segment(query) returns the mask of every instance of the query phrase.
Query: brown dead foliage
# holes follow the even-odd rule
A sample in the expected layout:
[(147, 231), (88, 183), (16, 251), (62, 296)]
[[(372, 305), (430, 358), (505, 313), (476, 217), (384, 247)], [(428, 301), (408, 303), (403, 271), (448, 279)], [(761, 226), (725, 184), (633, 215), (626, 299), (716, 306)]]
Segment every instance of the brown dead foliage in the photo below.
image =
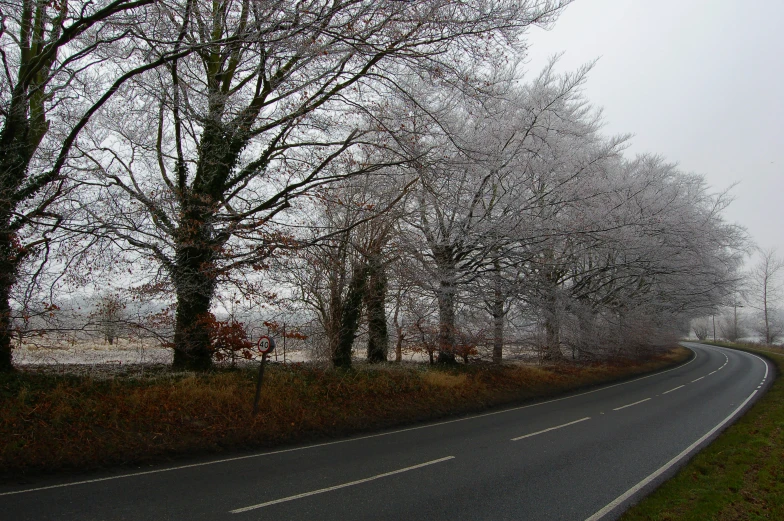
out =
[(118, 378), (108, 380), (23, 373), (3, 375), (0, 380), (0, 470), (6, 477), (29, 471), (84, 468), (155, 461), (179, 455), (275, 445), (328, 438), (470, 412), (557, 394), (658, 369), (687, 359), (689, 352), (679, 347), (667, 355), (641, 362), (543, 367), (518, 365), (490, 366), (459, 366), (445, 370), (423, 366), (387, 365), (339, 371), (298, 364), (284, 366), (272, 365), (266, 371), (260, 413), (254, 418), (251, 413), (256, 373), (248, 370), (221, 371), (205, 374), (169, 374), (146, 379)]

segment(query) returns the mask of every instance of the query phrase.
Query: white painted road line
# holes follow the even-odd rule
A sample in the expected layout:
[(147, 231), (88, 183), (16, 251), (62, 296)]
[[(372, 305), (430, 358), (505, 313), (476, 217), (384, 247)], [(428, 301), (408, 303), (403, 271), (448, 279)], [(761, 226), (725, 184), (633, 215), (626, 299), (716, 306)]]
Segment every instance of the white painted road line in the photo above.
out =
[(640, 482), (584, 521), (597, 521), (651, 482), (677, 463), (726, 424), (755, 396), (758, 391), (754, 390), (744, 402), (719, 424), (660, 468)]
[(663, 393), (662, 394), (662, 395), (667, 394), (674, 391), (679, 389), (685, 387), (685, 384), (684, 384), (669, 390)]
[(616, 411), (629, 407), (651, 400), (651, 398), (647, 398), (642, 400), (629, 404), (613, 409), (615, 411)]
[(557, 426), (549, 428), (539, 431), (518, 437), (511, 439), (511, 441), (517, 441), (526, 438), (558, 429), (582, 422), (590, 419), (590, 417), (586, 417), (581, 419)]
[(332, 491), (361, 484), (394, 475), (450, 460), (456, 458), (453, 456), (446, 457), (412, 466), (401, 469), (346, 483), (313, 491), (308, 492), (258, 504), (229, 511), (235, 514), (240, 513), (302, 498)]
[[(588, 518), (584, 521), (598, 521), (617, 507), (623, 503), (647, 485), (663, 474), (686, 457), (695, 449), (730, 422), (752, 399), (759, 391), (755, 389), (740, 405), (721, 422), (700, 438), (664, 465), (611, 502)], [(751, 354), (756, 358), (763, 362), (765, 369), (764, 379), (767, 378), (769, 369), (768, 364), (765, 360), (758, 356)]]
[(698, 378), (694, 380), (693, 379), (691, 383), (697, 382), (698, 381), (706, 377), (704, 376)]

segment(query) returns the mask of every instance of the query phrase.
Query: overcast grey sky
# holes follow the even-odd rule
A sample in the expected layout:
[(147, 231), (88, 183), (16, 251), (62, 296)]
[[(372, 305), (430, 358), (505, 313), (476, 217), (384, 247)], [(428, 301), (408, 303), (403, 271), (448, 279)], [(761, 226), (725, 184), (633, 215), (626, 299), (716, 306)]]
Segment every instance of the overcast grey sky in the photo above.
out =
[(538, 71), (552, 54), (564, 52), (558, 68), (568, 71), (599, 57), (585, 90), (586, 96), (594, 105), (603, 107), (607, 134), (634, 133), (629, 153), (655, 152), (680, 165), (682, 170), (702, 174), (717, 191), (739, 182), (733, 191), (735, 201), (725, 214), (729, 220), (743, 224), (761, 247), (776, 247), (784, 255), (784, 65), (784, 0), (578, 0), (565, 11), (550, 31), (535, 29), (530, 34), (529, 71)]

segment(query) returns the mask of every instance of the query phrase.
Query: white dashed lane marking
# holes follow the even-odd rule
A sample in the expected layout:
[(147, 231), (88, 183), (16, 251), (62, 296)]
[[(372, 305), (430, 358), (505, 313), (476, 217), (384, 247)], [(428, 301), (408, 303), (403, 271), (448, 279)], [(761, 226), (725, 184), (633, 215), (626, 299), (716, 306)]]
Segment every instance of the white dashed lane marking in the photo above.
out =
[(565, 427), (591, 419), (589, 416), (584, 418), (567, 423), (535, 432), (521, 436), (511, 439), (511, 441), (517, 441), (522, 439), (531, 437), (537, 435)]
[(612, 410), (616, 411), (629, 407), (645, 402), (651, 400), (651, 398), (647, 398), (630, 404), (628, 404), (614, 409)]
[(456, 458), (453, 456), (446, 457), (397, 470), (346, 483), (282, 498), (258, 504), (236, 509), (230, 511), (230, 513), (241, 513), (277, 504), (307, 497), (340, 489), (361, 484), (382, 478), (410, 471), (431, 465), (447, 461)]

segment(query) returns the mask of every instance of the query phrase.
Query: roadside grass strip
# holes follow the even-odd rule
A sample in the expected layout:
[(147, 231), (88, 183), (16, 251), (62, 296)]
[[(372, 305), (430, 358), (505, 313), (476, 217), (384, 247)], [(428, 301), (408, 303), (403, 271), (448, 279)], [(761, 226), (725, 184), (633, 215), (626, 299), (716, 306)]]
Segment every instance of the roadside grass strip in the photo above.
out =
[[(621, 517), (621, 521), (717, 520), (784, 520), (784, 380), (779, 378), (773, 382), (767, 393), (758, 400), (745, 415), (732, 425), (711, 444), (694, 457), (676, 476), (666, 482), (649, 496), (630, 509)], [(766, 357), (775, 364), (779, 372), (784, 371), (784, 351), (761, 349), (722, 343), (717, 345), (741, 349)]]

